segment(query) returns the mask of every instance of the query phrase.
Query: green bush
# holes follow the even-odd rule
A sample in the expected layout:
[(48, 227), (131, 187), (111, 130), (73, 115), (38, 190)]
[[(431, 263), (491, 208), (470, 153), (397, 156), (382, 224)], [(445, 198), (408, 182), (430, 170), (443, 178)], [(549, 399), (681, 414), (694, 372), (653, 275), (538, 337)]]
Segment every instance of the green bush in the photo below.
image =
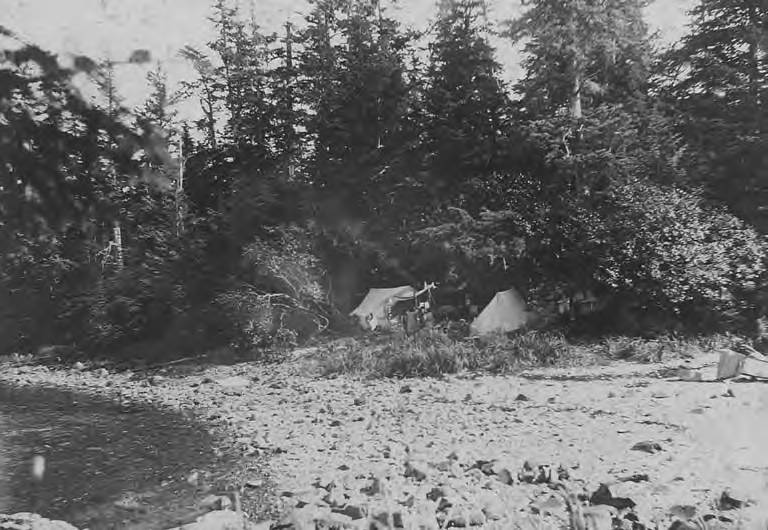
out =
[(162, 339), (176, 319), (183, 315), (187, 308), (183, 286), (173, 281), (169, 271), (157, 270), (148, 264), (144, 266), (132, 266), (98, 280), (78, 297), (73, 298), (67, 306), (67, 318), (73, 322), (78, 322), (81, 329), (76, 341), (82, 347), (90, 351), (105, 352), (137, 342)]
[(21, 233), (13, 233), (5, 229), (0, 221), (0, 246), (4, 249), (0, 256), (0, 354), (29, 351), (46, 344), (59, 344), (68, 340), (69, 326), (64, 325), (61, 318), (61, 307), (71, 296), (71, 286), (78, 277), (78, 266), (75, 261), (76, 255), (69, 251), (67, 238), (46, 231), (34, 237)]
[(246, 349), (270, 347), (280, 349), (290, 348), (328, 326), (327, 309), (325, 302), (325, 293), (320, 281), (321, 273), (319, 261), (314, 255), (308, 242), (312, 240), (305, 231), (298, 228), (268, 230), (266, 235), (247, 246), (244, 252), (244, 269), (239, 276), (241, 280), (238, 285), (219, 295), (216, 301), (232, 322), (235, 336), (234, 346)]
[(765, 245), (761, 237), (752, 229), (730, 214), (705, 205), (696, 194), (674, 188), (636, 182), (614, 188), (605, 204), (607, 252), (603, 254), (596, 271), (596, 279), (614, 291), (630, 293), (649, 304), (664, 310), (679, 312), (705, 307), (718, 312), (737, 306), (744, 293), (755, 290), (764, 271)]
[(232, 345), (239, 349), (254, 349), (270, 347), (278, 349), (286, 349), (297, 345), (299, 341), (322, 327), (323, 322), (318, 320), (316, 316), (299, 308), (292, 298), (281, 293), (264, 293), (248, 285), (242, 285), (217, 296), (216, 303), (220, 306), (227, 317), (233, 332)]

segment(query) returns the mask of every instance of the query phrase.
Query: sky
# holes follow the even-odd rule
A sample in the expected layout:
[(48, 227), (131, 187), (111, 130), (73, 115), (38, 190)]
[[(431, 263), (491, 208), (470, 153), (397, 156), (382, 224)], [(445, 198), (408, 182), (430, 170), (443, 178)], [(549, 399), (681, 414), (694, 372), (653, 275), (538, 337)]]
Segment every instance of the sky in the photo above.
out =
[[(209, 20), (212, 0), (0, 0), (1, 24), (16, 32), (26, 39), (60, 55), (64, 60), (71, 55), (86, 55), (95, 60), (109, 58), (115, 61), (127, 60), (134, 49), (149, 49), (154, 61), (159, 61), (168, 73), (171, 86), (193, 77), (193, 70), (177, 53), (185, 44), (203, 48), (213, 35)], [(286, 19), (300, 24), (307, 9), (307, 0), (238, 0), (245, 13), (252, 12), (256, 21), (268, 32), (279, 31)], [(672, 42), (684, 34), (688, 21), (687, 12), (696, 0), (656, 0), (647, 10), (646, 15), (652, 30), (658, 30), (664, 42)], [(389, 0), (384, 0), (386, 12), (407, 26), (423, 28), (435, 14), (435, 0)], [(129, 108), (139, 105), (147, 95), (146, 73), (151, 65), (120, 65), (117, 70), (117, 87)], [(499, 60), (504, 67), (506, 80), (515, 80), (520, 74), (520, 54), (510, 42), (496, 40), (493, 44), (497, 47)], [(489, 18), (494, 21), (510, 18), (521, 12), (521, 0), (490, 0)], [(195, 111), (188, 108), (183, 114)]]

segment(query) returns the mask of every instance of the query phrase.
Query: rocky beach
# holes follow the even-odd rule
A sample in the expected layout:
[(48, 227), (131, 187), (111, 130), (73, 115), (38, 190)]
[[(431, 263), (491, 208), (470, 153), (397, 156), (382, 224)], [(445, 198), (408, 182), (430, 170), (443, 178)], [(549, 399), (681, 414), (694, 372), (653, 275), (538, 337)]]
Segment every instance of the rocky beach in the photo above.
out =
[[(588, 367), (534, 369), (512, 376), (465, 374), (437, 379), (372, 380), (349, 377), (322, 378), (316, 369), (316, 350), (279, 364), (247, 362), (194, 368), (175, 366), (139, 373), (84, 366), (56, 369), (26, 364), (5, 364), (0, 382), (13, 385), (49, 385), (109, 397), (124, 404), (139, 403), (176, 410), (205, 425), (219, 445), (216, 451), (237, 453), (243, 464), (231, 478), (239, 481), (223, 498), (209, 499), (211, 511), (245, 513), (258, 528), (362, 528), (379, 527), (434, 528), (474, 526), (480, 528), (550, 528), (574, 526), (574, 516), (581, 516), (589, 528), (608, 529), (620, 522), (627, 528), (747, 527), (765, 529), (768, 492), (768, 423), (768, 388), (763, 383), (707, 382), (717, 360), (713, 356), (651, 364), (616, 361)], [(695, 368), (704, 374), (704, 381), (685, 381), (679, 376)], [(187, 480), (205, 482), (191, 470)]]

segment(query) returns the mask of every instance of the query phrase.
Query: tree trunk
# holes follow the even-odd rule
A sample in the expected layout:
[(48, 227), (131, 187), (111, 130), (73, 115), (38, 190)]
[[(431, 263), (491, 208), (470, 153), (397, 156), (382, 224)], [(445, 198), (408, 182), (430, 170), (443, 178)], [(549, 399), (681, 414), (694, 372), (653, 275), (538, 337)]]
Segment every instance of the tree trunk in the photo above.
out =
[(215, 149), (217, 146), (216, 129), (214, 105), (215, 105), (214, 95), (212, 89), (205, 84), (205, 97), (200, 99), (202, 109), (205, 117), (209, 146)]
[(176, 204), (177, 237), (181, 237), (184, 231), (184, 216), (185, 212), (184, 203), (184, 163), (183, 140), (179, 139), (179, 174), (175, 194)]
[(286, 145), (286, 149), (288, 156), (288, 178), (292, 180), (295, 173), (295, 161), (294, 144), (293, 139), (295, 132), (293, 120), (294, 104), (293, 84), (292, 81), (293, 71), (292, 24), (286, 21), (286, 57), (285, 62), (287, 75), (285, 80), (286, 100), (286, 114), (287, 118), (284, 126), (284, 130)]
[(581, 86), (582, 81), (581, 78), (581, 74), (575, 64), (574, 67), (574, 78), (570, 102), (570, 109), (571, 117), (575, 119), (581, 119), (583, 114), (582, 113)]
[(121, 225), (118, 220), (113, 220), (113, 232), (114, 242), (116, 247), (116, 251), (117, 269), (121, 271), (124, 267), (124, 261), (122, 241), (122, 234)]
[[(116, 114), (116, 95), (114, 85), (114, 64), (111, 60), (107, 60), (106, 66), (107, 72), (107, 82), (108, 114), (110, 118), (114, 119)], [(119, 219), (113, 220), (113, 235), (116, 251), (117, 269), (121, 271), (124, 267), (124, 261), (122, 241), (122, 229)], [(117, 173), (112, 169), (112, 176), (113, 186), (117, 189), (119, 185)]]
[(763, 35), (765, 30), (762, 26), (760, 16), (754, 3), (749, 10), (749, 23), (751, 36), (749, 38), (749, 89), (750, 105), (754, 110), (755, 130), (755, 134), (760, 135), (762, 132), (762, 92), (761, 87), (763, 80), (760, 67), (761, 57), (761, 49), (759, 35)]

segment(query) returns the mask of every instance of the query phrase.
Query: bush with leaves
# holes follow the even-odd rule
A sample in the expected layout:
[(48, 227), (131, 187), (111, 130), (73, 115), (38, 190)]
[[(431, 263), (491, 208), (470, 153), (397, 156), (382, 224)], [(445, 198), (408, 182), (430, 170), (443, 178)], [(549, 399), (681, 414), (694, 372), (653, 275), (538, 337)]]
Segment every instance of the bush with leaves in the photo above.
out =
[[(0, 353), (23, 351), (45, 344), (63, 343), (69, 340), (68, 328), (60, 313), (61, 306), (71, 293), (71, 286), (82, 274), (76, 259), (80, 258), (79, 245), (65, 234), (59, 235), (46, 230), (36, 235), (0, 230), (0, 246), (5, 250), (0, 257)], [(45, 322), (46, 326), (40, 326), (40, 322)]]
[(183, 265), (176, 249), (170, 247), (142, 253), (141, 259), (135, 262), (129, 261), (123, 269), (108, 272), (95, 279), (94, 283), (85, 287), (79, 296), (72, 299), (66, 307), (72, 321), (80, 321), (84, 335), (78, 340), (85, 349), (95, 352), (112, 353), (115, 349), (136, 343), (163, 339), (176, 320), (189, 309), (185, 288), (177, 269)]
[(721, 311), (738, 306), (745, 294), (755, 290), (763, 273), (766, 248), (763, 238), (737, 218), (721, 210), (705, 205), (697, 194), (676, 188), (659, 186), (649, 183), (636, 182), (613, 188), (603, 207), (606, 223), (607, 253), (601, 257), (596, 279), (614, 291), (634, 293), (638, 298), (661, 309), (679, 313), (684, 309), (705, 308)]
[(236, 329), (236, 346), (249, 348), (274, 346), (281, 347), (291, 346), (328, 326), (326, 295), (321, 283), (321, 265), (311, 248), (312, 236), (306, 231), (297, 227), (267, 229), (265, 235), (246, 247), (244, 254), (244, 271), (237, 286), (218, 296), (217, 301), (229, 315)]

